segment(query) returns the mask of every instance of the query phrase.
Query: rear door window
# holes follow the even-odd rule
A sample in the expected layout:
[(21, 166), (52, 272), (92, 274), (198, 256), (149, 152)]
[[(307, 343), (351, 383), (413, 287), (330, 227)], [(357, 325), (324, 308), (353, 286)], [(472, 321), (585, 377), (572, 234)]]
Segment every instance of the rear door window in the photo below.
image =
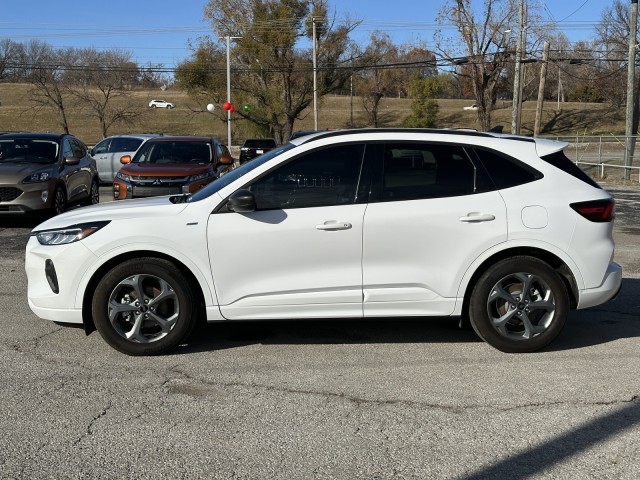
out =
[(479, 171), (461, 146), (442, 144), (412, 143), (391, 143), (385, 145), (382, 166), (382, 185), (377, 199), (384, 201), (409, 200), (467, 195), (489, 190), (489, 185), (486, 176), (482, 170)]

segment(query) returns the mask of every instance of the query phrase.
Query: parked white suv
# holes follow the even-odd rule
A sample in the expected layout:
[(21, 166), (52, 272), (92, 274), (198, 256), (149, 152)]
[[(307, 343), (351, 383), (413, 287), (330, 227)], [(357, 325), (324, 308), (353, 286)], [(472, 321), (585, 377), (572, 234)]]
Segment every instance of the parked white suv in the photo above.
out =
[(224, 320), (391, 317), (467, 317), (480, 337), (503, 352), (530, 352), (544, 347), (560, 334), (570, 309), (592, 307), (613, 298), (621, 286), (621, 267), (612, 262), (614, 199), (564, 156), (565, 143), (469, 131), (378, 129), (327, 132), (296, 139), (241, 166), (195, 193), (102, 204), (62, 214), (34, 228), (26, 249), (29, 306), (40, 318), (95, 327), (109, 344), (123, 353), (137, 355), (165, 353), (184, 341), (200, 317), (212, 322)]
[(158, 99), (152, 99), (149, 103), (149, 107), (152, 108), (164, 108), (171, 109), (175, 108), (175, 104), (164, 100)]
[(123, 165), (120, 161), (121, 157), (127, 155), (133, 157), (142, 144), (150, 138), (159, 136), (159, 134), (129, 134), (106, 137), (89, 150), (91, 156), (95, 161), (101, 183), (113, 183), (116, 174)]

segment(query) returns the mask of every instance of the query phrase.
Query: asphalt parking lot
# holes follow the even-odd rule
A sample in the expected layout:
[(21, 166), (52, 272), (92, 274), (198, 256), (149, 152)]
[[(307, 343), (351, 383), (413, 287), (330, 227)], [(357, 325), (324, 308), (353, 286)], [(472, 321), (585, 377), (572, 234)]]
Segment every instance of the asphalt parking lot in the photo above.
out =
[[(565, 478), (640, 479), (640, 243), (640, 187), (607, 186), (617, 200), (616, 259), (624, 268), (623, 288), (616, 301), (572, 314), (563, 334), (549, 349), (533, 354), (508, 355), (492, 349), (469, 331), (461, 331), (445, 320), (324, 321), (218, 324), (201, 327), (189, 342), (172, 355), (150, 358), (126, 357), (107, 346), (96, 332), (87, 337), (81, 329), (63, 327), (37, 318), (27, 307), (24, 249), (33, 221), (0, 219), (0, 394), (0, 479), (80, 478), (397, 479)], [(102, 187), (103, 201), (108, 200), (108, 188)]]

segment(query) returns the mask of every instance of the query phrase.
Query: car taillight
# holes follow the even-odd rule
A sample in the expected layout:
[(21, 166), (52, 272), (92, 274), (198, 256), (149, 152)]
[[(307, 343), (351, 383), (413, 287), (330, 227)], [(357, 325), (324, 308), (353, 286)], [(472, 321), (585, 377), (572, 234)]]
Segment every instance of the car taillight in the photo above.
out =
[(598, 200), (574, 203), (570, 204), (573, 209), (585, 218), (593, 222), (610, 222), (614, 217), (615, 203), (613, 199), (604, 199), (602, 200)]

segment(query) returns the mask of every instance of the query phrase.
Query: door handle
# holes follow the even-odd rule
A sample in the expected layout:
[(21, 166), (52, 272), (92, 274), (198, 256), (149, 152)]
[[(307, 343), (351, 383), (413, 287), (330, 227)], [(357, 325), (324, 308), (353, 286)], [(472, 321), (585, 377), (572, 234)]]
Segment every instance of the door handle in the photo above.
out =
[(352, 228), (352, 224), (347, 222), (327, 221), (320, 225), (316, 225), (317, 230), (327, 231), (346, 230)]
[(469, 212), (467, 215), (459, 218), (460, 222), (473, 223), (477, 223), (482, 222), (491, 221), (495, 220), (495, 216), (491, 214), (476, 212)]

